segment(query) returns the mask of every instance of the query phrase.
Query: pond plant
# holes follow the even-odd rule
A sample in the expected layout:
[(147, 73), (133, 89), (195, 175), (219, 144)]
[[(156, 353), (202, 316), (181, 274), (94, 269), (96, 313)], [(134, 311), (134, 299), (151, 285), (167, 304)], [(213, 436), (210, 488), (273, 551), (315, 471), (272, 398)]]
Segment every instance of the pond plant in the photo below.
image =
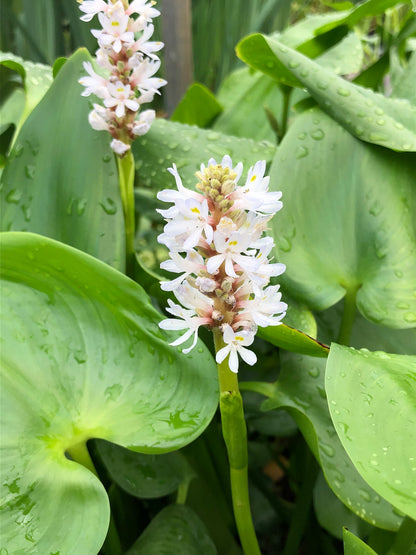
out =
[[(53, 3), (54, 18), (43, 19), (49, 30), (64, 15), (72, 46), (87, 41), (83, 27), (92, 29), (94, 57), (83, 47), (49, 65), (8, 53), (0, 54), (4, 90), (1, 100), (1, 455), (0, 555), (9, 555), (296, 554), (399, 555), (416, 554), (416, 7), (410, 2), (369, 0), (325, 5), (318, 11), (285, 25), (279, 2), (251, 1), (250, 32), (234, 46), (241, 65), (224, 78), (215, 94), (205, 84), (192, 83), (169, 119), (161, 111), (159, 97), (168, 86), (160, 68), (169, 62), (161, 41), (152, 39), (163, 8), (148, 0), (87, 0)], [(28, 36), (35, 55), (43, 50), (25, 28), (25, 16), (40, 17), (53, 7), (48, 1), (5, 7), (6, 20), (17, 22), (20, 48)], [(238, 9), (227, 14), (223, 5), (193, 2), (194, 29), (208, 13), (227, 15), (237, 28)], [(223, 49), (216, 60), (219, 75), (234, 62)]]

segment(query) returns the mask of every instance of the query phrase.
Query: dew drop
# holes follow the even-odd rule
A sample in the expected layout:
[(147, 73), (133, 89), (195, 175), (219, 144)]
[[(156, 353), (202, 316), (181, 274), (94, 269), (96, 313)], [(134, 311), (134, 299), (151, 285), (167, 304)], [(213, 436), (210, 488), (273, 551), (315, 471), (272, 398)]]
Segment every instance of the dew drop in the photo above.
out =
[(310, 133), (311, 137), (316, 140), (321, 140), (324, 138), (324, 134), (323, 130), (319, 128), (315, 130)]
[(383, 134), (375, 133), (370, 133), (369, 137), (371, 141), (385, 141), (387, 140), (387, 136)]
[(404, 320), (409, 323), (412, 323), (416, 322), (416, 314), (411, 312), (409, 312), (404, 315)]
[(290, 61), (288, 65), (289, 67), (289, 68), (293, 69), (299, 66), (299, 62), (297, 61)]
[(306, 134), (304, 133), (299, 133), (297, 137), (298, 137), (299, 140), (304, 140), (306, 138)]
[(349, 90), (344, 88), (339, 88), (338, 90), (337, 88), (337, 93), (342, 96), (347, 97), (351, 94)]
[(407, 309), (409, 308), (409, 304), (405, 302), (401, 301), (396, 304), (396, 307), (399, 309)]
[(106, 198), (104, 201), (99, 203), (99, 204), (103, 209), (106, 214), (110, 215), (114, 215), (117, 211), (117, 207), (114, 201), (110, 198)]
[(34, 178), (35, 172), (35, 166), (28, 164), (25, 167), (25, 174), (27, 178), (32, 179)]
[(266, 67), (269, 69), (273, 69), (275, 66), (275, 62), (271, 61), (267, 61), (266, 63)]
[(304, 70), (301, 70), (300, 75), (305, 78), (306, 77), (308, 76), (308, 71), (306, 69), (302, 69)]
[(358, 491), (359, 494), (362, 499), (367, 502), (371, 502), (371, 498), (372, 500), (370, 493), (366, 490), (362, 488), (358, 489)]
[(327, 89), (328, 85), (326, 82), (320, 81), (322, 82), (318, 82), (318, 88), (322, 90), (323, 90)]
[(78, 215), (82, 215), (85, 211), (87, 203), (87, 199), (79, 199), (77, 202), (77, 213)]
[(400, 122), (395, 122), (394, 124), (396, 128), (400, 130), (404, 129), (404, 128), (403, 124), (399, 123)]
[(320, 446), (322, 450), (327, 456), (332, 457), (335, 455), (335, 451), (333, 447), (329, 445), (324, 443), (320, 443)]
[(380, 118), (376, 120), (376, 123), (381, 126), (385, 124), (385, 120), (381, 118)]
[(18, 204), (20, 201), (22, 197), (22, 192), (15, 189), (12, 189), (6, 196), (6, 201), (13, 204)]
[(311, 377), (315, 378), (319, 377), (320, 373), (320, 371), (318, 367), (314, 367), (309, 370), (308, 373)]
[(295, 154), (296, 159), (299, 159), (307, 156), (309, 152), (307, 147), (301, 146), (297, 148)]
[(102, 158), (103, 162), (107, 163), (110, 162), (110, 161), (112, 157), (110, 154), (107, 154)]

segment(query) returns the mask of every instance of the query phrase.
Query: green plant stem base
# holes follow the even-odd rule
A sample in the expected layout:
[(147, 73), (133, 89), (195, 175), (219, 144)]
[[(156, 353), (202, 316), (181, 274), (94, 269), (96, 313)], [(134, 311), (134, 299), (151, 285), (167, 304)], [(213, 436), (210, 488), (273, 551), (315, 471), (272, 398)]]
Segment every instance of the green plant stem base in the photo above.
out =
[[(248, 481), (247, 438), (247, 433), (242, 398), (239, 391), (237, 375), (228, 368), (228, 356), (218, 367), (220, 391), (220, 406), (223, 435), (227, 450), (229, 459), (232, 496), (234, 514), (240, 539), (245, 555), (261, 555), (252, 519), (249, 500)], [(214, 330), (214, 339), (216, 352), (224, 346), (222, 335), (219, 330)]]

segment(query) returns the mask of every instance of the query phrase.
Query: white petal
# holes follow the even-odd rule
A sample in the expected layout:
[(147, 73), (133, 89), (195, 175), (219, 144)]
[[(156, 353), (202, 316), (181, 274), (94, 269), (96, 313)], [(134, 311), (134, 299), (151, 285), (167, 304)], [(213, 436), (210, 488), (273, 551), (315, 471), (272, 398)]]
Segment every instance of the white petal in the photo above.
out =
[(230, 346), (228, 345), (219, 350), (216, 354), (216, 362), (220, 364), (225, 359), (228, 354), (230, 350)]
[(220, 254), (221, 255), (216, 255), (210, 258), (207, 262), (207, 269), (208, 273), (213, 274), (220, 266), (224, 260), (224, 256)]
[(231, 350), (229, 358), (229, 367), (232, 372), (237, 373), (238, 371), (239, 362), (237, 353), (235, 350)]
[(255, 353), (244, 347), (240, 347), (238, 350), (241, 357), (246, 363), (252, 366), (253, 365), (257, 362), (257, 357)]

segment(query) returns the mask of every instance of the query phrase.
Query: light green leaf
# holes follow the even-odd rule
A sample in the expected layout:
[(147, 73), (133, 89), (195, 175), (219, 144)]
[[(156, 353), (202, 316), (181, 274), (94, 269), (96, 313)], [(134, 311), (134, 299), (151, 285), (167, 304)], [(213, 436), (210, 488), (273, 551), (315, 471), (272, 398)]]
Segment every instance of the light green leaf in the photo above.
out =
[(2, 247), (1, 400), (3, 445), (2, 456), (2, 538), (9, 551), (17, 555), (58, 552), (70, 555), (96, 555), (105, 537), (109, 518), (108, 502), (103, 486), (86, 468), (64, 456), (91, 438), (100, 438), (145, 453), (158, 453), (176, 449), (194, 440), (209, 423), (217, 407), (218, 391), (215, 362), (201, 341), (191, 355), (185, 355), (168, 345), (174, 337), (159, 330), (158, 324), (162, 316), (152, 306), (148, 297), (140, 286), (112, 268), (82, 252), (42, 236), (26, 233), (2, 233)]
[(361, 41), (355, 32), (351, 32), (335, 46), (325, 52), (318, 58), (316, 60), (319, 65), (323, 66), (337, 75), (345, 75), (359, 72), (363, 64), (364, 53)]
[(109, 146), (110, 135), (93, 130), (88, 123), (89, 100), (81, 96), (82, 88), (77, 81), (85, 72), (81, 62), (91, 59), (85, 50), (78, 50), (64, 65), (50, 89), (25, 123), (12, 150), (1, 179), (1, 230), (6, 231), (31, 231), (45, 235), (69, 244), (87, 252), (122, 270), (125, 257), (124, 220), (119, 192), (117, 172), (114, 156)]
[(407, 63), (407, 66), (403, 70), (399, 76), (393, 81), (392, 86), (392, 92), (393, 96), (401, 98), (405, 98), (409, 100), (413, 105), (416, 105), (416, 85), (415, 87), (416, 79), (416, 52), (413, 52)]
[(171, 555), (173, 552), (181, 555), (194, 555), (198, 553), (206, 555), (216, 555), (217, 551), (215, 546), (208, 534), (204, 524), (195, 513), (192, 509), (184, 505), (170, 505), (162, 510), (152, 521), (134, 545), (128, 550), (127, 555)]
[(205, 86), (199, 83), (193, 83), (188, 89), (173, 113), (170, 120), (190, 125), (195, 125), (202, 128), (207, 127), (213, 120), (217, 116), (222, 112), (222, 106), (210, 90)]
[(344, 555), (377, 555), (377, 553), (360, 539), (347, 529), (343, 529)]
[(284, 207), (271, 222), (278, 253), (277, 259), (286, 264), (287, 269), (281, 278), (282, 286), (309, 306), (317, 310), (322, 310), (336, 303), (348, 292), (358, 287), (357, 300), (358, 309), (368, 320), (395, 328), (414, 328), (416, 321), (416, 240), (413, 214), (416, 201), (413, 172), (416, 157), (412, 154), (400, 154), (358, 141), (335, 122), (316, 108), (297, 117), (279, 148), (270, 173), (271, 188), (282, 191)]
[(366, 350), (356, 351), (355, 349), (332, 344), (326, 371), (326, 388), (331, 416), (341, 442), (358, 471), (368, 483), (382, 496), (404, 513), (416, 520), (416, 398), (415, 394), (416, 372), (416, 357), (401, 355), (387, 354), (381, 351), (372, 353)]
[(387, 98), (371, 90), (360, 87), (344, 79), (298, 52), (289, 48), (275, 39), (258, 34), (254, 34), (242, 40), (238, 45), (236, 50), (239, 57), (253, 68), (258, 69), (280, 81), (292, 86), (305, 87), (325, 112), (340, 123), (352, 134), (364, 141), (381, 145), (399, 151), (416, 151), (416, 107), (402, 99)]
[(281, 354), (282, 361), (281, 373), (276, 384), (266, 384), (269, 390), (262, 392), (270, 398), (263, 403), (262, 410), (270, 410), (283, 407), (292, 415), (321, 467), (327, 482), (335, 494), (350, 510), (369, 523), (388, 530), (397, 530), (401, 520), (390, 504), (374, 491), (363, 479), (351, 461), (340, 441), (331, 420), (325, 390), (325, 360), (291, 353)]
[(18, 133), (26, 119), (43, 97), (52, 84), (52, 69), (50, 66), (29, 61), (23, 59), (10, 53), (0, 53), (0, 64), (5, 66), (18, 72), (22, 79), (25, 93), (25, 104), (19, 118), (15, 135)]
[(247, 174), (249, 167), (259, 160), (271, 161), (276, 150), (275, 146), (265, 141), (259, 142), (250, 139), (234, 137), (211, 130), (207, 130), (161, 119), (157, 119), (148, 133), (134, 142), (132, 147), (136, 163), (139, 185), (152, 188), (157, 191), (162, 189), (175, 187), (173, 178), (166, 170), (175, 163), (186, 187), (192, 188), (197, 182), (195, 172), (200, 170), (201, 163), (207, 164), (209, 158), (214, 157), (219, 163), (225, 154), (230, 155), (234, 163), (241, 161), (244, 163), (244, 173)]
[(181, 483), (189, 481), (194, 474), (183, 456), (178, 452), (155, 455), (139, 453), (129, 450), (104, 440), (95, 440), (95, 448), (111, 479), (129, 494), (138, 497), (148, 499), (166, 496), (176, 491)]

